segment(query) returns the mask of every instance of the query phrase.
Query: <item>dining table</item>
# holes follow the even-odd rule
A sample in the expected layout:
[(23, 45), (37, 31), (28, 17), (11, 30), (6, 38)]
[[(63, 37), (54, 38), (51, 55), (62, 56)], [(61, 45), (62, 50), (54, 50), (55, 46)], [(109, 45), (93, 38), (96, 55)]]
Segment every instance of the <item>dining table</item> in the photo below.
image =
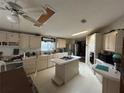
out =
[(10, 70), (10, 71), (1, 72), (0, 75), (0, 93), (33, 93), (32, 87), (30, 81), (28, 79), (28, 77), (27, 77), (25, 72), (23, 68), (19, 68), (19, 69)]

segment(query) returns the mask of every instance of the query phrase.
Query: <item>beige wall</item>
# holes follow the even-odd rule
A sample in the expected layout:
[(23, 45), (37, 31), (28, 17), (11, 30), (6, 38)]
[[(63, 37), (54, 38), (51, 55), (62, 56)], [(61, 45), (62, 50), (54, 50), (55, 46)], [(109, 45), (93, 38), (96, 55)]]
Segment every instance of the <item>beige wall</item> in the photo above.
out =
[(101, 30), (102, 33), (112, 31), (110, 30), (117, 29), (123, 29), (124, 27), (124, 16), (119, 19), (113, 22), (113, 23), (106, 27), (102, 29)]

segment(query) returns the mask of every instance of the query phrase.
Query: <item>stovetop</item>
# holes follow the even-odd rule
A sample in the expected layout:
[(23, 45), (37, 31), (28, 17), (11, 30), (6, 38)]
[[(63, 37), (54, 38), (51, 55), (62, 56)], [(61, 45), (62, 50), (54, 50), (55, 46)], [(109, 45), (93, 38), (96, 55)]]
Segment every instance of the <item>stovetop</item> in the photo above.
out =
[(73, 57), (65, 56), (59, 59), (68, 60), (74, 59), (73, 58)]

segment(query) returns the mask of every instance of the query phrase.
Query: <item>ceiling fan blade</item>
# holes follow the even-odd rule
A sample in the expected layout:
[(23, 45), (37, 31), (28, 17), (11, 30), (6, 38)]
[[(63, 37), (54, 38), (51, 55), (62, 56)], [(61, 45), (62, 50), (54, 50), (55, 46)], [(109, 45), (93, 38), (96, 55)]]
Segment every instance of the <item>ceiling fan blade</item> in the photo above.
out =
[(6, 8), (0, 7), (0, 10), (8, 10)]
[(18, 10), (16, 11), (21, 10), (24, 9), (19, 5), (14, 2), (8, 1), (7, 4), (15, 10)]
[(46, 14), (42, 14), (35, 23), (34, 26), (40, 27), (40, 26), (48, 20), (51, 16), (55, 14), (55, 12), (49, 8), (48, 7), (45, 9), (47, 13)]
[(26, 14), (22, 14), (21, 16), (27, 20), (34, 23), (36, 22), (36, 20), (30, 16), (29, 16)]

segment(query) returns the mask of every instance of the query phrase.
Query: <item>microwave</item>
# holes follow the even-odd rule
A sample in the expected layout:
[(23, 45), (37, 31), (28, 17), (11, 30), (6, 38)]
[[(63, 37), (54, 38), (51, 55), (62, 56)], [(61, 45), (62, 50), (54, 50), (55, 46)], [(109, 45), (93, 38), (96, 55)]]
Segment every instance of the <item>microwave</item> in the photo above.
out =
[(98, 59), (99, 59), (105, 62), (106, 63), (113, 65), (114, 65), (113, 58), (112, 59), (113, 53), (99, 53), (98, 55)]

